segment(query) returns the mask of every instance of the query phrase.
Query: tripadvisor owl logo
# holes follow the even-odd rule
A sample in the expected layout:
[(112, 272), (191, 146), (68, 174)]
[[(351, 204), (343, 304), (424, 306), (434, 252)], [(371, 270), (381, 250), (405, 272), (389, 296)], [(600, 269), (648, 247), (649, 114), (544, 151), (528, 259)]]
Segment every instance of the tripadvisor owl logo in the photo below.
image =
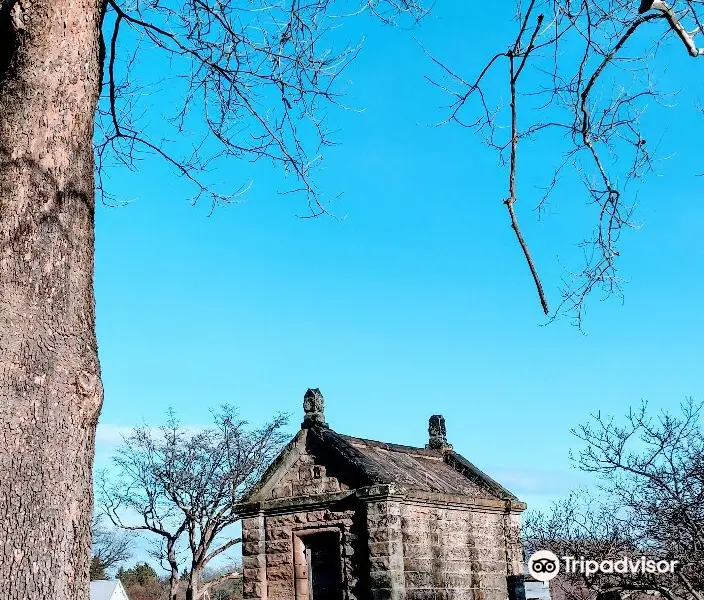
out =
[(554, 578), (560, 571), (560, 560), (553, 552), (546, 550), (539, 550), (531, 555), (528, 561), (528, 568), (529, 574), (537, 580), (543, 582), (547, 582)]

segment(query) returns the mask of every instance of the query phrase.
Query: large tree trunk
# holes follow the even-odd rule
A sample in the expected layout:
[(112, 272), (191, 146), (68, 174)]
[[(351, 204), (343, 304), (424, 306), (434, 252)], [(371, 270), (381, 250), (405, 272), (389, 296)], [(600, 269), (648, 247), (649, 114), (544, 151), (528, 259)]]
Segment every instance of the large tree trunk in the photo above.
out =
[(200, 570), (191, 570), (187, 584), (185, 596), (185, 600), (197, 600), (198, 596), (199, 588), (199, 584), (201, 576), (200, 574)]
[(5, 600), (88, 600), (94, 434), (102, 399), (94, 326), (93, 265), (94, 230), (93, 119), (99, 88), (99, 0), (1, 0), (0, 5), (0, 599)]
[(176, 551), (175, 547), (176, 541), (171, 539), (167, 544), (167, 551), (168, 561), (171, 568), (169, 582), (169, 596), (170, 600), (178, 600), (179, 582), (178, 564), (176, 556)]

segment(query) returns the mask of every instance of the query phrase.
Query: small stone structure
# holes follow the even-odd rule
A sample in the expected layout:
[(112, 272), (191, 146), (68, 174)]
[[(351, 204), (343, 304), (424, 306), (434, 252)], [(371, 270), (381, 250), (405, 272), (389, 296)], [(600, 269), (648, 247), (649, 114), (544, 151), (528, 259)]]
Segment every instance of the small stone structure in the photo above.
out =
[(419, 448), (366, 440), (336, 433), (325, 423), (323, 395), (316, 389), (305, 392), (303, 426), (241, 505), (243, 550), (243, 588), (245, 600), (502, 600), (522, 597), (522, 552), (518, 540), (519, 516), (526, 505), (452, 449), (447, 442), (445, 420), (438, 414), (430, 418), (428, 444)]

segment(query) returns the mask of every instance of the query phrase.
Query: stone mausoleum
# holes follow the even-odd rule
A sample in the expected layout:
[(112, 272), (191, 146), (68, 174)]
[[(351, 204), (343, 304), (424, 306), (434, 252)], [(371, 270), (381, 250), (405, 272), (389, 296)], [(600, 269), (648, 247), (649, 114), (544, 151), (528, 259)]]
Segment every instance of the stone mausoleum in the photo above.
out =
[(430, 418), (428, 443), (418, 448), (352, 437), (333, 431), (324, 420), (323, 397), (318, 389), (307, 390), (304, 399), (304, 419), (301, 429), (277, 458), (242, 504), (243, 574), (245, 600), (500, 600), (524, 598), (522, 552), (518, 541), (519, 515), (526, 507), (515, 496), (452, 449), (447, 440), (444, 418), (436, 414)]

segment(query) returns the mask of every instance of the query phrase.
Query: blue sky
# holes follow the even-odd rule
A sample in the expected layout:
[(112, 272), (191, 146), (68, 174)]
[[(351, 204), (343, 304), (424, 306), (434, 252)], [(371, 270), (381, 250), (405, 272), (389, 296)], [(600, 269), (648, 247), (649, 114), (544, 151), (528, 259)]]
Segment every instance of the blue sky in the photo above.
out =
[[(218, 176), (235, 189), (251, 176), (255, 183), (242, 203), (217, 210), (208, 217), (209, 205), (190, 206), (191, 188), (156, 160), (145, 162), (138, 173), (110, 171), (111, 191), (130, 204), (117, 208), (98, 206), (96, 270), (97, 326), (106, 397), (99, 427), (97, 465), (105, 465), (119, 433), (138, 423), (159, 424), (171, 405), (187, 424), (207, 423), (209, 407), (228, 402), (239, 406), (241, 415), (257, 425), (278, 411), (291, 412), (291, 434), (301, 421), (303, 392), (318, 386), (325, 396), (327, 422), (342, 433), (414, 445), (426, 443), (428, 415), (439, 412), (446, 416), (449, 441), (460, 452), (536, 508), (544, 508), (584, 480), (570, 469), (568, 450), (580, 447), (569, 431), (597, 410), (619, 414), (646, 398), (654, 408), (675, 406), (687, 396), (704, 398), (701, 362), (704, 335), (701, 226), (703, 216), (698, 138), (702, 119), (690, 106), (701, 85), (684, 89), (673, 108), (652, 107), (658, 134), (662, 132), (660, 173), (638, 188), (640, 230), (626, 233), (622, 246), (621, 274), (625, 281), (625, 301), (591, 299), (583, 334), (563, 318), (547, 326), (502, 202), (506, 178), (494, 155), (463, 129), (429, 126), (443, 117), (447, 100), (422, 77), (435, 72), (413, 37), (468, 76), (514, 33), (510, 7), (494, 6), (485, 18), (496, 24), (491, 29), (457, 3), (438, 3), (437, 10), (414, 32), (393, 30), (364, 19), (349, 25), (349, 38), (366, 35), (364, 52), (346, 73), (347, 103), (364, 111), (330, 113), (339, 145), (327, 151), (317, 182), (329, 194), (345, 193), (332, 209), (343, 218), (299, 219), (305, 203), (276, 193), (283, 180), (269, 168), (234, 162)], [(528, 187), (517, 209), (552, 303), (558, 303), (557, 287), (567, 268), (580, 266), (577, 245), (590, 227), (575, 188), (566, 190), (540, 221), (532, 209), (536, 192)], [(703, 66), (675, 51), (664, 82), (689, 81)], [(538, 144), (526, 158), (526, 173), (541, 168), (552, 147)]]

